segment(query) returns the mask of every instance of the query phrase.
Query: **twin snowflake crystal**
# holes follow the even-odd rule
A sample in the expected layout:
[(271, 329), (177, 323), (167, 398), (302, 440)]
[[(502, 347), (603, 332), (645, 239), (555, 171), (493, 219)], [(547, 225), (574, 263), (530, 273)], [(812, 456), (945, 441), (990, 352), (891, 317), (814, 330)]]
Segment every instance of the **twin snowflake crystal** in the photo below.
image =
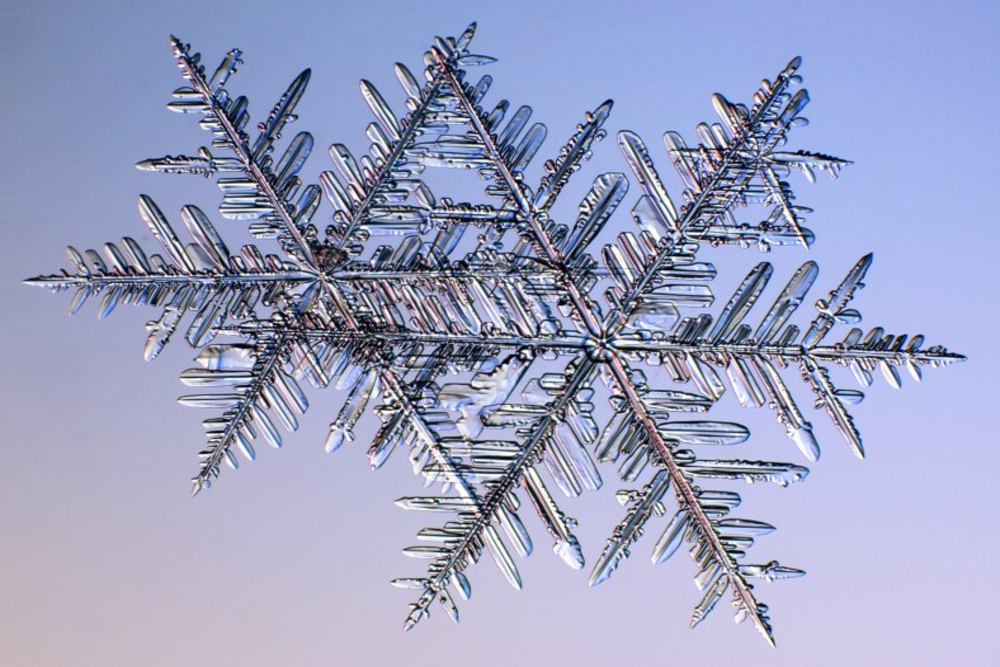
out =
[[(820, 448), (786, 381), (794, 367), (858, 457), (865, 452), (846, 405), (861, 400), (862, 392), (836, 387), (827, 371), (831, 364), (848, 367), (865, 386), (877, 368), (894, 387), (903, 366), (919, 381), (922, 367), (963, 360), (940, 347), (923, 348), (923, 338), (852, 328), (836, 342), (827, 339), (835, 323), (855, 324), (861, 316), (849, 306), (872, 261), (863, 256), (803, 327), (788, 323), (818, 276), (818, 266), (809, 260), (794, 273), (754, 326), (746, 320), (774, 273), (767, 261), (753, 268), (715, 318), (708, 313), (716, 269), (698, 256), (704, 244), (747, 247), (808, 246), (814, 238), (785, 178), (798, 169), (812, 182), (818, 169), (836, 175), (847, 161), (816, 153), (782, 150), (808, 99), (793, 59), (772, 81), (764, 80), (749, 107), (713, 96), (720, 123), (699, 125), (693, 148), (674, 132), (665, 134), (666, 149), (684, 184), (681, 206), (672, 201), (641, 138), (624, 130), (617, 140), (641, 193), (631, 212), (636, 228), (619, 212), (614, 242), (595, 247), (630, 187), (624, 173), (599, 174), (571, 223), (550, 218), (553, 203), (604, 134), (610, 100), (588, 113), (533, 189), (523, 175), (547, 136), (544, 124), (529, 125), (530, 107), (482, 106), (492, 78), (467, 83), (465, 69), (494, 61), (469, 51), (475, 25), (456, 38), (438, 38), (424, 57), (423, 84), (401, 63), (394, 68), (406, 96), (407, 114), (398, 117), (371, 82), (360, 88), (376, 119), (367, 129), (370, 152), (357, 160), (343, 144), (329, 147), (336, 170), (305, 186), (297, 175), (314, 146), (309, 132), (295, 134), (278, 160), (274, 151), (309, 81), (309, 69), (297, 77), (253, 136), (248, 131), (248, 101), (225, 87), (242, 60), (232, 50), (211, 77), (188, 46), (173, 38), (173, 50), (188, 86), (175, 90), (171, 110), (199, 114), (213, 141), (195, 155), (146, 160), (140, 169), (212, 176), (223, 192), (222, 217), (249, 221), (249, 231), (281, 254), (247, 244), (233, 254), (205, 212), (185, 205), (180, 217), (193, 242), (184, 242), (151, 198), (142, 195), (138, 209), (163, 251), (150, 255), (131, 237), (103, 251), (67, 249), (74, 270), (27, 281), (55, 292), (74, 289), (73, 313), (90, 297), (99, 297), (101, 318), (123, 303), (153, 306), (162, 313), (151, 323), (144, 356), (153, 360), (178, 330), (200, 352), (181, 382), (207, 391), (181, 397), (182, 404), (223, 411), (204, 422), (208, 437), (193, 490), (208, 488), (224, 463), (238, 467), (237, 451), (252, 461), (260, 439), (278, 448), (309, 405), (302, 385), (349, 391), (325, 444), (330, 452), (356, 437), (354, 429), (370, 404), (382, 423), (368, 450), (375, 469), (400, 448), (437, 495), (401, 498), (400, 507), (445, 514), (444, 525), (422, 529), (407, 555), (430, 560), (425, 574), (392, 582), (419, 594), (406, 621), (407, 630), (427, 615), (436, 600), (457, 621), (454, 593), (468, 599), (471, 589), (464, 570), (486, 550), (513, 586), (522, 585), (512, 554), (529, 555), (533, 543), (520, 517), (535, 512), (559, 556), (575, 569), (584, 567), (584, 552), (549, 486), (570, 497), (602, 487), (602, 464), (616, 464), (620, 478), (640, 488), (617, 492), (627, 511), (597, 560), (590, 584), (608, 579), (650, 523), (666, 516), (652, 559), (663, 563), (683, 545), (695, 560), (700, 598), (691, 620), (694, 627), (730, 592), (738, 620), (748, 618), (772, 645), (772, 626), (751, 582), (801, 576), (800, 569), (742, 562), (754, 539), (773, 530), (766, 522), (731, 515), (742, 499), (726, 481), (797, 483), (809, 470), (793, 463), (717, 458), (719, 448), (744, 443), (750, 432), (739, 424), (689, 417), (710, 410), (729, 386), (743, 407), (769, 407), (807, 460), (816, 461)], [(420, 176), (435, 167), (476, 171), (485, 184), (486, 203), (462, 204), (435, 196)], [(764, 206), (756, 225), (740, 221), (750, 203)], [(334, 212), (318, 216), (324, 193)]]

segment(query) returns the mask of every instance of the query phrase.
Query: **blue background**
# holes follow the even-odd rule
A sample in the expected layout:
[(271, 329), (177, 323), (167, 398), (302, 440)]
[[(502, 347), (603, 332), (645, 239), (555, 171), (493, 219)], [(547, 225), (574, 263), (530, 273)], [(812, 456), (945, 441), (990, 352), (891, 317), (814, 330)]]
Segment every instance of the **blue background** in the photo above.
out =
[[(240, 3), (14, 2), (0, 8), (3, 242), (2, 425), (0, 467), (0, 662), (9, 665), (334, 665), (551, 664), (987, 665), (1000, 663), (997, 560), (997, 366), (991, 344), (997, 332), (998, 4), (990, 2), (771, 2)], [(671, 128), (692, 139), (695, 123), (712, 119), (711, 92), (742, 101), (795, 55), (802, 55), (811, 126), (793, 133), (793, 147), (829, 152), (855, 161), (838, 183), (794, 181), (818, 240), (809, 255), (822, 269), (814, 297), (830, 289), (861, 254), (873, 250), (876, 260), (857, 302), (869, 325), (924, 335), (972, 359), (895, 392), (880, 380), (854, 413), (870, 450), (867, 462), (856, 461), (820, 413), (809, 412), (826, 449), (806, 483), (790, 488), (744, 488), (749, 513), (780, 528), (752, 551), (759, 563), (773, 556), (809, 571), (807, 578), (757, 587), (774, 621), (779, 649), (772, 651), (747, 626), (735, 627), (722, 605), (696, 632), (685, 629), (696, 595), (686, 557), (653, 570), (642, 542), (612, 581), (594, 590), (543, 547), (520, 565), (527, 586), (518, 594), (485, 562), (469, 571), (475, 591), (458, 627), (439, 614), (408, 635), (400, 630), (410, 595), (386, 585), (392, 577), (418, 573), (422, 564), (399, 556), (425, 518), (405, 514), (390, 502), (420, 487), (401, 458), (373, 476), (361, 441), (330, 457), (322, 452), (323, 435), (343, 396), (315, 393), (303, 428), (280, 453), (269, 451), (193, 501), (187, 486), (202, 442), (200, 415), (177, 405), (177, 373), (190, 364), (190, 352), (178, 340), (153, 366), (142, 363), (142, 324), (154, 314), (124, 307), (97, 323), (93, 303), (68, 321), (68, 297), (53, 298), (18, 281), (65, 266), (62, 246), (95, 247), (125, 235), (147, 239), (134, 205), (139, 192), (152, 194), (171, 218), (189, 201), (213, 213), (219, 196), (208, 180), (139, 173), (132, 165), (143, 158), (192, 152), (208, 138), (187, 118), (165, 112), (170, 91), (182, 83), (166, 42), (170, 32), (195, 45), (211, 67), (233, 45), (245, 50), (245, 64), (229, 88), (249, 95), (258, 120), (302, 67), (314, 73), (299, 115), (320, 146), (342, 141), (361, 152), (368, 114), (356, 80), (369, 77), (399, 105), (390, 64), (399, 59), (415, 71), (434, 34), (457, 34), (473, 19), (481, 25), (473, 50), (499, 57), (491, 97), (531, 104), (550, 132), (542, 157), (550, 157), (587, 111), (608, 97), (617, 100), (608, 130), (631, 129), (644, 136), (676, 199), (680, 189), (658, 137)], [(621, 511), (608, 492), (564, 504), (583, 523), (579, 532), (591, 564)], [(740, 412), (727, 396), (717, 415), (751, 424), (761, 455), (799, 461), (771, 415)], [(603, 170), (627, 169), (611, 140), (602, 143), (581, 184)], [(730, 284), (761, 257), (751, 252), (713, 257)], [(768, 257), (786, 278), (807, 253), (789, 249)], [(318, 150), (310, 174), (329, 166)], [(239, 225), (225, 224), (223, 235), (239, 237)]]

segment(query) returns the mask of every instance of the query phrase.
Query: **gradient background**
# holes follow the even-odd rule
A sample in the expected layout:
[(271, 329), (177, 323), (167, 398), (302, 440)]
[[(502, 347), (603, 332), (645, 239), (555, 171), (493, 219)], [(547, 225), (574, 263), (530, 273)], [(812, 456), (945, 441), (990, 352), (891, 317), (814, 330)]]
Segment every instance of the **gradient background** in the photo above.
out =
[[(555, 664), (1000, 665), (997, 558), (997, 364), (986, 344), (997, 332), (998, 47), (996, 2), (680, 3), (222, 3), (10, 2), (0, 7), (0, 79), (3, 83), (0, 201), (3, 205), (3, 440), (0, 455), (0, 659), (3, 665), (469, 665)], [(401, 458), (370, 475), (362, 442), (326, 457), (321, 442), (341, 396), (312, 392), (313, 408), (282, 452), (267, 451), (194, 501), (188, 495), (204, 415), (177, 406), (177, 373), (190, 364), (191, 352), (177, 340), (153, 366), (140, 358), (148, 312), (120, 307), (108, 322), (95, 321), (95, 303), (68, 321), (68, 296), (53, 298), (18, 281), (63, 267), (66, 243), (85, 249), (128, 235), (151, 241), (134, 207), (138, 193), (151, 193), (172, 220), (183, 203), (197, 203), (212, 215), (220, 197), (209, 181), (141, 173), (131, 166), (142, 158), (193, 152), (208, 139), (189, 118), (167, 113), (163, 105), (181, 81), (165, 40), (172, 32), (202, 51), (211, 68), (231, 46), (245, 49), (245, 64), (229, 89), (250, 95), (255, 123), (302, 67), (314, 68), (298, 127), (314, 132), (318, 148), (340, 140), (360, 151), (369, 116), (355, 83), (369, 77), (398, 105), (391, 64), (400, 59), (415, 71), (434, 34), (458, 34), (470, 20), (480, 21), (475, 50), (498, 57), (490, 99), (532, 104), (551, 132), (532, 173), (568, 136), (584, 112), (609, 96), (617, 102), (607, 129), (631, 128), (644, 136), (675, 197), (679, 189), (658, 138), (670, 128), (692, 137), (695, 123), (712, 118), (709, 95), (717, 90), (740, 102), (795, 55), (803, 55), (811, 127), (794, 132), (792, 147), (829, 152), (857, 161), (838, 183), (795, 184), (819, 240), (809, 256), (822, 266), (814, 298), (829, 290), (863, 252), (874, 251), (876, 260), (856, 306), (890, 331), (920, 333), (972, 359), (895, 393), (880, 380), (855, 412), (870, 454), (865, 464), (855, 460), (822, 414), (811, 412), (826, 453), (806, 483), (792, 488), (742, 488), (747, 513), (780, 527), (750, 553), (754, 563), (774, 557), (810, 571), (805, 579), (757, 587), (772, 613), (779, 649), (772, 652), (748, 626), (734, 627), (723, 605), (696, 632), (685, 629), (697, 596), (686, 556), (655, 570), (648, 565), (649, 537), (609, 583), (595, 590), (548, 552), (544, 531), (531, 521), (537, 554), (519, 563), (526, 587), (518, 594), (485, 562), (469, 571), (475, 592), (456, 627), (439, 612), (410, 635), (400, 629), (411, 596), (386, 584), (423, 566), (399, 555), (426, 517), (407, 515), (390, 502), (420, 487)], [(621, 511), (608, 492), (564, 504), (582, 523), (580, 534), (591, 565)], [(800, 461), (769, 414), (749, 415), (727, 397), (714, 415), (751, 424), (756, 455)], [(626, 169), (613, 141), (605, 141), (577, 188), (604, 170)], [(777, 283), (806, 258), (795, 250), (773, 254)], [(719, 273), (732, 283), (760, 256), (745, 252)], [(318, 149), (309, 173), (329, 166)], [(230, 241), (240, 225), (218, 223)]]

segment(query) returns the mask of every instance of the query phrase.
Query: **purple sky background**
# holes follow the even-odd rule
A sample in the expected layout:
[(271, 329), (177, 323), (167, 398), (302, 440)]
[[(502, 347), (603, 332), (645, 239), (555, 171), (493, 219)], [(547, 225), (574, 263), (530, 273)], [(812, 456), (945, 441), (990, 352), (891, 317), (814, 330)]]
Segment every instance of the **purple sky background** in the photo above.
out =
[[(998, 365), (987, 344), (996, 334), (998, 143), (998, 4), (990, 2), (690, 3), (627, 2), (383, 3), (13, 2), (0, 6), (3, 230), (2, 422), (6, 431), (0, 458), (0, 664), (13, 666), (202, 665), (507, 665), (518, 664), (1000, 665), (997, 557), (1000, 535), (993, 502), (1000, 463), (995, 423)], [(317, 138), (309, 175), (330, 167), (322, 147), (340, 141), (361, 152), (369, 114), (356, 85), (369, 78), (400, 108), (391, 65), (400, 60), (415, 70), (434, 34), (457, 34), (472, 20), (480, 22), (474, 50), (500, 58), (488, 100), (531, 105), (550, 131), (529, 182), (589, 109), (610, 97), (616, 102), (607, 130), (632, 129), (644, 137), (676, 200), (680, 190), (659, 137), (669, 129), (693, 139), (696, 122), (713, 119), (711, 93), (742, 101), (795, 55), (802, 55), (811, 126), (793, 132), (790, 147), (832, 153), (855, 161), (838, 182), (791, 177), (818, 239), (812, 251), (717, 253), (720, 295), (763, 258), (776, 264), (775, 289), (808, 257), (822, 267), (810, 301), (828, 292), (863, 253), (874, 251), (875, 262), (855, 302), (869, 327), (920, 334), (971, 359), (895, 391), (879, 379), (854, 413), (870, 456), (857, 462), (821, 413), (807, 409), (825, 451), (807, 481), (790, 488), (740, 487), (747, 516), (773, 522), (779, 530), (756, 544), (749, 561), (777, 559), (810, 572), (806, 578), (756, 587), (770, 609), (779, 649), (771, 651), (749, 626), (735, 626), (723, 605), (695, 632), (686, 623), (698, 596), (686, 556), (653, 569), (648, 535), (609, 583), (589, 590), (586, 576), (621, 512), (610, 489), (562, 504), (577, 519), (589, 566), (583, 573), (569, 570), (548, 550), (540, 524), (527, 525), (538, 543), (534, 556), (518, 562), (526, 589), (514, 592), (487, 558), (468, 571), (475, 592), (456, 627), (440, 612), (407, 635), (401, 628), (411, 596), (387, 585), (393, 577), (419, 574), (423, 564), (399, 554), (429, 517), (406, 514), (391, 502), (420, 488), (402, 456), (372, 475), (364, 453), (376, 421), (369, 415), (361, 440), (328, 457), (322, 441), (343, 395), (313, 391), (303, 427), (280, 452), (269, 450), (192, 501), (188, 484), (203, 444), (200, 414), (175, 403), (192, 353), (178, 338), (153, 365), (142, 362), (143, 324), (158, 313), (123, 306), (98, 323), (93, 303), (69, 320), (69, 299), (22, 286), (20, 280), (65, 267), (64, 245), (91, 248), (127, 235), (150, 240), (135, 207), (139, 193), (151, 194), (173, 221), (183, 203), (197, 203), (217, 221), (218, 192), (209, 180), (140, 173), (132, 165), (143, 158), (193, 152), (208, 140), (191, 119), (166, 112), (170, 91), (183, 84), (166, 42), (171, 32), (192, 43), (211, 67), (233, 46), (245, 50), (245, 63), (228, 88), (249, 95), (255, 122), (303, 67), (314, 68), (297, 124)], [(745, 412), (727, 395), (712, 416), (747, 423), (754, 433), (748, 455), (803, 463), (770, 414)], [(627, 169), (609, 136), (557, 210), (572, 216), (584, 186), (601, 172)], [(231, 247), (242, 236), (239, 223), (218, 222)], [(617, 223), (628, 226), (635, 187)], [(853, 389), (848, 372), (835, 378)]]

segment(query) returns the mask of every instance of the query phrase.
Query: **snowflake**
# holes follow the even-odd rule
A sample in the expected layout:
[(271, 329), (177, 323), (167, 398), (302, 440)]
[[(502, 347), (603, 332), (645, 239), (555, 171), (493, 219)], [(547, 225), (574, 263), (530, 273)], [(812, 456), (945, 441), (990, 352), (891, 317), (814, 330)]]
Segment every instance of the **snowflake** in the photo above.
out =
[[(786, 179), (796, 169), (813, 181), (817, 170), (836, 176), (847, 161), (817, 153), (781, 151), (807, 102), (795, 59), (756, 92), (750, 107), (713, 97), (720, 123), (700, 125), (694, 148), (673, 131), (665, 135), (666, 150), (685, 184), (680, 207), (671, 199), (642, 140), (632, 132), (619, 132), (618, 143), (642, 193), (631, 211), (635, 225), (598, 249), (594, 243), (625, 197), (630, 183), (621, 172), (597, 175), (572, 222), (550, 217), (556, 199), (604, 134), (611, 100), (590, 111), (532, 189), (523, 174), (547, 136), (544, 124), (529, 124), (530, 107), (481, 106), (492, 77), (468, 83), (465, 70), (495, 60), (469, 51), (474, 25), (458, 38), (438, 38), (424, 57), (423, 84), (401, 63), (394, 70), (406, 96), (407, 114), (396, 115), (370, 82), (360, 88), (377, 121), (369, 124), (370, 153), (357, 159), (340, 143), (329, 148), (336, 171), (322, 173), (319, 184), (303, 185), (298, 175), (314, 144), (309, 132), (296, 133), (277, 160), (274, 150), (309, 82), (309, 69), (297, 77), (254, 133), (248, 132), (248, 100), (226, 88), (242, 54), (233, 49), (210, 77), (190, 47), (172, 38), (173, 51), (188, 85), (175, 91), (171, 110), (199, 114), (213, 141), (196, 154), (141, 161), (140, 169), (211, 176), (223, 191), (222, 217), (247, 221), (253, 237), (274, 242), (281, 254), (268, 254), (253, 244), (232, 252), (200, 208), (185, 205), (180, 216), (193, 242), (185, 243), (151, 198), (142, 195), (138, 210), (163, 250), (149, 255), (130, 237), (97, 251), (67, 249), (74, 270), (28, 281), (56, 292), (74, 290), (73, 313), (90, 297), (99, 297), (101, 318), (123, 302), (151, 306), (162, 313), (147, 326), (146, 360), (154, 359), (178, 330), (198, 352), (198, 367), (181, 373), (183, 384), (208, 390), (179, 398), (183, 404), (222, 412), (204, 421), (208, 440), (193, 491), (209, 487), (224, 463), (237, 468), (237, 452), (252, 461), (259, 440), (278, 447), (309, 405), (302, 385), (346, 389), (348, 397), (329, 430), (328, 452), (356, 438), (355, 427), (370, 403), (382, 424), (368, 448), (375, 469), (400, 448), (436, 494), (402, 498), (399, 506), (447, 514), (444, 525), (422, 529), (408, 555), (430, 560), (425, 574), (392, 582), (418, 592), (405, 623), (411, 629), (438, 602), (457, 621), (455, 594), (468, 599), (467, 567), (487, 551), (512, 586), (522, 585), (512, 554), (529, 554), (533, 543), (519, 515), (527, 498), (561, 558), (574, 569), (584, 567), (583, 550), (549, 486), (570, 497), (602, 486), (601, 464), (617, 463), (620, 479), (640, 486), (616, 493), (627, 510), (597, 560), (590, 584), (606, 581), (655, 517), (669, 517), (652, 553), (658, 564), (685, 546), (697, 564), (696, 584), (703, 593), (691, 620), (697, 626), (728, 592), (738, 620), (748, 618), (772, 645), (772, 627), (751, 581), (798, 577), (804, 572), (776, 563), (744, 563), (746, 550), (773, 526), (730, 514), (742, 500), (726, 481), (792, 483), (804, 480), (809, 470), (793, 463), (703, 457), (702, 450), (745, 442), (750, 432), (740, 424), (686, 417), (712, 408), (729, 386), (744, 407), (768, 406), (807, 460), (816, 461), (820, 448), (785, 379), (793, 366), (859, 458), (865, 451), (846, 405), (861, 400), (862, 392), (835, 387), (827, 368), (845, 365), (866, 386), (876, 368), (896, 387), (903, 367), (919, 381), (923, 368), (962, 360), (940, 347), (923, 348), (923, 338), (852, 328), (837, 343), (826, 340), (833, 326), (861, 321), (850, 304), (873, 259), (862, 256), (803, 329), (788, 322), (817, 278), (818, 266), (808, 260), (792, 275), (755, 327), (746, 321), (774, 271), (763, 261), (748, 274), (716, 317), (703, 312), (714, 300), (708, 285), (717, 270), (698, 255), (704, 244), (760, 248), (807, 245), (815, 239)], [(486, 203), (468, 204), (434, 196), (423, 174), (429, 167), (471, 170), (485, 183)], [(333, 210), (321, 235), (315, 221), (324, 193)], [(756, 225), (740, 221), (750, 204), (764, 207)]]

